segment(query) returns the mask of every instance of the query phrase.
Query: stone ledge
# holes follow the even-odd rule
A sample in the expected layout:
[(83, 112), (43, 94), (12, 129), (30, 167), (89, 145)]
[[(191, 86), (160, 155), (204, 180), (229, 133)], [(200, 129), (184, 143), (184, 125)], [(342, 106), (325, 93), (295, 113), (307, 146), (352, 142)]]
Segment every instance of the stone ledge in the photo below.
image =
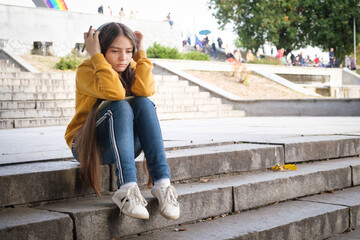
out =
[[(231, 173), (265, 169), (269, 168), (278, 164), (283, 164), (284, 160), (283, 151), (281, 146), (264, 145), (256, 144), (226, 144), (228, 145), (207, 146), (184, 149), (173, 150), (166, 151), (166, 154), (171, 173), (171, 180), (174, 181), (184, 180), (219, 174), (226, 174)], [(143, 165), (143, 155), (138, 158), (136, 162), (137, 170), (138, 170), (137, 175), (139, 185), (145, 185), (147, 182), (147, 177)], [(114, 177), (111, 181), (113, 190), (117, 188), (116, 183), (116, 178)], [(112, 176), (115, 176), (115, 168), (112, 164)]]
[(360, 137), (356, 136), (338, 135), (318, 135), (314, 136), (293, 136), (276, 138), (262, 139), (261, 138), (255, 139), (252, 136), (247, 138), (239, 138), (239, 141), (256, 143), (263, 144), (276, 144), (284, 146), (285, 156), (285, 162), (288, 163), (302, 162), (316, 160), (320, 160), (336, 158), (356, 156), (360, 155)]
[[(337, 206), (310, 202), (294, 201), (282, 203), (264, 208), (212, 220), (189, 225), (176, 226), (170, 229), (129, 239), (140, 240), (165, 239), (180, 240), (186, 239), (191, 240), (206, 239), (210, 240), (231, 239), (264, 239), (268, 240), (291, 239), (324, 239), (344, 232), (348, 226), (348, 208), (341, 206)], [(175, 228), (180, 229), (186, 228), (186, 231), (174, 231)]]
[[(103, 239), (108, 239), (131, 235), (140, 232), (148, 231), (198, 219), (209, 217), (213, 214), (218, 215), (232, 210), (232, 191), (230, 187), (219, 189), (213, 189), (209, 188), (208, 191), (201, 191), (196, 193), (197, 200), (194, 201), (194, 194), (189, 193), (181, 195), (178, 199), (181, 205), (181, 215), (179, 219), (175, 221), (168, 220), (162, 217), (159, 213), (157, 201), (151, 195), (149, 191), (143, 191), (143, 195), (148, 201), (147, 209), (149, 210), (150, 220), (141, 220), (132, 218), (125, 215), (119, 216), (119, 209), (112, 201), (110, 196), (100, 198), (80, 200), (73, 200), (61, 203), (42, 206), (41, 209), (45, 209), (53, 211), (61, 212), (70, 214), (74, 220), (74, 224), (76, 231), (76, 239), (80, 240)], [(91, 225), (89, 222), (96, 223)]]
[[(76, 197), (84, 195), (95, 194), (92, 190), (85, 186), (79, 178), (79, 170), (77, 162), (63, 161), (58, 161), (54, 162), (49, 162), (22, 164), (13, 165), (0, 167), (0, 192), (2, 193), (0, 196), (0, 207), (12, 205), (33, 203), (37, 202), (63, 199)], [(109, 191), (109, 180), (110, 178), (108, 165), (104, 165), (101, 170), (102, 172), (102, 177), (101, 192), (105, 193)]]
[[(148, 201), (148, 209), (151, 217), (148, 221), (135, 219), (123, 215), (118, 217), (119, 210), (109, 197), (75, 200), (41, 206), (40, 208), (70, 214), (75, 220), (77, 239), (103, 239), (127, 236), (179, 224), (228, 213), (242, 209), (247, 209), (303, 196), (351, 186), (351, 172), (350, 165), (358, 163), (358, 159), (343, 160), (301, 165), (297, 171), (289, 172), (268, 172), (257, 174), (249, 174), (210, 180), (209, 182), (200, 182), (185, 184), (175, 184), (179, 197), (179, 202), (181, 206), (181, 217), (175, 221), (166, 220), (159, 214), (157, 201), (151, 195), (149, 190), (142, 190), (142, 194)], [(341, 228), (330, 234), (336, 234), (345, 231), (348, 227), (348, 211), (346, 207), (323, 205), (326, 209), (330, 208), (341, 209), (341, 219), (346, 219), (346, 223), (342, 222)], [(326, 220), (327, 224), (331, 224), (332, 229), (336, 229), (335, 221)], [(314, 184), (313, 188), (304, 188), (304, 182)], [(97, 223), (96, 226), (85, 224), (91, 220)], [(320, 216), (322, 222), (324, 216), (328, 216), (328, 212)], [(299, 215), (303, 214), (303, 210), (297, 210)], [(314, 204), (321, 205), (316, 203), (296, 203), (300, 204)], [(244, 197), (247, 197), (245, 201), (241, 202)], [(300, 223), (305, 219), (299, 219)], [(106, 228), (110, 231), (102, 231)], [(276, 191), (276, 187), (281, 189)], [(314, 214), (309, 209), (309, 213)], [(328, 237), (333, 235), (323, 235)]]
[(16, 64), (16, 66), (21, 68), (23, 70), (34, 73), (39, 73), (39, 71), (32, 66), (23, 59), (17, 55), (9, 51), (4, 49), (0, 49), (0, 58), (4, 59), (8, 59), (15, 64)]
[(350, 229), (355, 229), (360, 227), (360, 187), (352, 187), (354, 188), (349, 188), (341, 191), (337, 191), (331, 194), (328, 193), (309, 197), (304, 198), (300, 199), (304, 201), (309, 201), (321, 203), (325, 203), (329, 204), (345, 206), (349, 207), (350, 211)]
[(43, 239), (66, 240), (73, 240), (73, 221), (69, 216), (64, 214), (37, 209), (22, 208), (6, 209), (0, 210), (0, 239), (8, 240), (31, 239)]

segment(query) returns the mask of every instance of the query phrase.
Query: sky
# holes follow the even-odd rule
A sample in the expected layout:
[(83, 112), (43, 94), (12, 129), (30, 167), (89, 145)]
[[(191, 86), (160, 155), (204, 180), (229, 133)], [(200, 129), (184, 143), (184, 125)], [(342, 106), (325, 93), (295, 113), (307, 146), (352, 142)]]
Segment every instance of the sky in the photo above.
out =
[[(113, 15), (118, 16), (121, 7), (123, 7), (126, 15), (129, 16), (131, 11), (135, 12), (138, 19), (146, 19), (158, 21), (162, 21), (166, 19), (166, 16), (170, 13), (175, 25), (180, 26), (184, 33), (184, 36), (189, 31), (193, 34), (205, 29), (209, 30), (212, 32), (209, 36), (210, 41), (215, 40), (220, 36), (224, 42), (231, 44), (236, 37), (237, 36), (232, 33), (231, 26), (227, 27), (225, 31), (219, 31), (216, 19), (212, 16), (212, 12), (208, 8), (208, 0), (137, 0), (64, 0), (67, 6), (69, 11), (97, 14), (97, 10), (100, 5), (103, 4), (105, 10), (109, 5), (112, 9)], [(4, 4), (13, 5), (33, 7), (35, 6), (32, 0), (0, 0), (0, 4)]]

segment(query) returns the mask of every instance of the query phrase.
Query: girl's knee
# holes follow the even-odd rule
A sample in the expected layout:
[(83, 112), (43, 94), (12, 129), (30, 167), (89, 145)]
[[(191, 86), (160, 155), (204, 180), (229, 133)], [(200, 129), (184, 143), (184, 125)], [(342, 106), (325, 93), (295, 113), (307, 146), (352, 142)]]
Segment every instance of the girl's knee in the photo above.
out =
[(102, 108), (101, 106), (100, 115), (101, 116), (109, 112), (109, 111), (115, 116), (120, 116), (118, 115), (126, 116), (130, 117), (133, 116), (133, 111), (131, 105), (125, 100), (122, 100), (118, 101), (113, 101), (106, 103)]
[(149, 98), (145, 97), (135, 97), (132, 101), (131, 103), (133, 107), (140, 108), (154, 108), (155, 106), (154, 104)]
[(127, 111), (131, 111), (132, 108), (131, 107), (129, 103), (125, 100), (121, 100), (117, 101), (113, 101), (109, 104), (109, 108), (115, 111), (119, 111), (118, 110), (122, 112)]

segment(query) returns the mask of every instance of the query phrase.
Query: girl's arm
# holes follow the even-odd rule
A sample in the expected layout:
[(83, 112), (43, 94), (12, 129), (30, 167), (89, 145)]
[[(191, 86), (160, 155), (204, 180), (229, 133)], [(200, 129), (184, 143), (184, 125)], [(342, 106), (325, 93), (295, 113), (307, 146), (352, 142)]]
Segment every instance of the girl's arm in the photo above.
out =
[(121, 100), (125, 98), (126, 92), (124, 88), (119, 79), (119, 75), (116, 71), (112, 69), (111, 65), (107, 62), (100, 49), (99, 39), (98, 38), (99, 32), (92, 29), (89, 33), (84, 33), (84, 38), (87, 51), (91, 57), (91, 60), (86, 60), (79, 66), (77, 71), (76, 78), (77, 90), (82, 94), (97, 98), (110, 100), (112, 101)]
[(76, 75), (76, 83), (77, 91), (82, 94), (96, 98), (109, 100), (114, 101), (125, 99), (126, 91), (121, 82), (118, 74), (106, 60), (102, 53), (98, 53), (91, 58), (84, 61), (78, 68)]
[(148, 97), (153, 95), (155, 92), (155, 81), (152, 72), (153, 66), (149, 59), (147, 58), (146, 53), (143, 46), (143, 35), (140, 31), (135, 31), (134, 34), (136, 35), (138, 42), (138, 50), (135, 54), (133, 58), (136, 63), (135, 81), (131, 88), (132, 93), (136, 96), (144, 96)]

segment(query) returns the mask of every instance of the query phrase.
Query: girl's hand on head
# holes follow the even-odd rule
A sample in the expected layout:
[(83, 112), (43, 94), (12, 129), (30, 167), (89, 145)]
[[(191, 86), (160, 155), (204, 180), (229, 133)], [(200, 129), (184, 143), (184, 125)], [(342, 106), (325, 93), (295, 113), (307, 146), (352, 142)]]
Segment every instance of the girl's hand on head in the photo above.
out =
[(88, 52), (91, 57), (92, 57), (96, 54), (101, 52), (98, 35), (99, 37), (99, 32), (93, 29), (91, 29), (89, 33), (89, 35), (86, 31), (84, 34), (84, 39), (86, 51)]
[(142, 33), (138, 31), (134, 31), (134, 33), (138, 41), (138, 50), (144, 50), (143, 45), (143, 35)]

